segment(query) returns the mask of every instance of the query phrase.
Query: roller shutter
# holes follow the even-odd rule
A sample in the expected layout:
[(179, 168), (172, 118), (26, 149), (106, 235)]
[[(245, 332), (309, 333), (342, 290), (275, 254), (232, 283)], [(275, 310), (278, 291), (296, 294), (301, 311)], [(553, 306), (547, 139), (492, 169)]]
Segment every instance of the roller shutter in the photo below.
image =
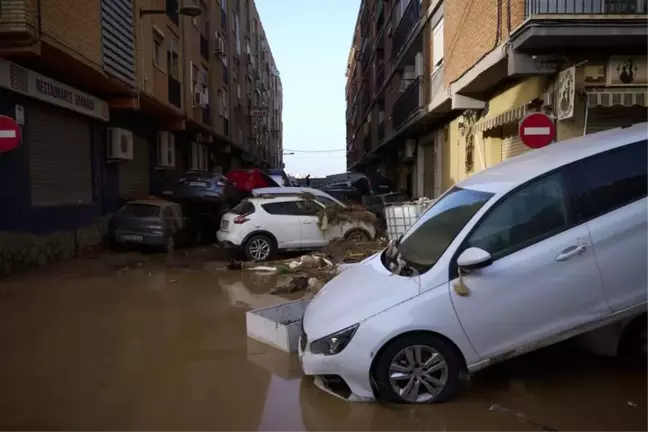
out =
[(29, 148), (31, 191), (31, 202), (33, 206), (51, 206), (67, 204), (85, 204), (93, 202), (93, 193), (90, 132), (90, 124), (82, 117), (61, 109), (31, 102), (26, 108), (26, 118), (25, 133)]
[(611, 107), (597, 107), (589, 108), (588, 113), (586, 134), (590, 134), (636, 123), (644, 122), (648, 121), (648, 112), (646, 107), (638, 106), (627, 107), (619, 106)]
[(149, 146), (147, 141), (141, 137), (134, 136), (133, 161), (127, 161), (119, 162), (119, 184), (120, 198), (125, 199), (136, 199), (145, 198), (149, 193)]
[(504, 161), (527, 152), (531, 149), (525, 145), (519, 137), (517, 124), (508, 124), (504, 126), (504, 138), (502, 139), (501, 152), (502, 161)]

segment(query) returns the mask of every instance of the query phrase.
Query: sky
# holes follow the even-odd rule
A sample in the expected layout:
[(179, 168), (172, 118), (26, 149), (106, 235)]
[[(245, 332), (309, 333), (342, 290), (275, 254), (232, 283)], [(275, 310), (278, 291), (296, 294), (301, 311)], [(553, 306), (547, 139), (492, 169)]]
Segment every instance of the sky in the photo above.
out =
[[(356, 20), (361, 0), (254, 0), (282, 81), (283, 91), (283, 142), (284, 154), (294, 151), (295, 155), (284, 155), (285, 169), (289, 175), (306, 174), (317, 177), (346, 171), (345, 73)], [(313, 152), (323, 150), (339, 150), (334, 152)], [(310, 151), (312, 153), (300, 152), (294, 150)]]

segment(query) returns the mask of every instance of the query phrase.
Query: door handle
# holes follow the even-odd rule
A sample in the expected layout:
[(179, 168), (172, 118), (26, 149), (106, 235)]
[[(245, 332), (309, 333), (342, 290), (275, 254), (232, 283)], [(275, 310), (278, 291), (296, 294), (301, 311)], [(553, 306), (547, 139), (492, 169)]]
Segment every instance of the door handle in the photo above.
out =
[(555, 259), (557, 261), (564, 261), (572, 257), (581, 253), (587, 248), (583, 245), (575, 245), (567, 248), (557, 255)]

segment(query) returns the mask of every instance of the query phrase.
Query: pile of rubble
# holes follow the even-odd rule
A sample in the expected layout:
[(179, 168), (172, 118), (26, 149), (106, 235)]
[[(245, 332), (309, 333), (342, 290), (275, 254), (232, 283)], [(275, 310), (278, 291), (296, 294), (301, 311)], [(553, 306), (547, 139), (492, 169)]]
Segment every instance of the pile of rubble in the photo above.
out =
[(267, 262), (262, 265), (255, 263), (234, 263), (228, 268), (265, 273), (277, 273), (283, 276), (284, 283), (272, 289), (271, 294), (285, 294), (305, 291), (305, 297), (312, 297), (329, 281), (350, 266), (367, 258), (384, 249), (387, 245), (385, 238), (371, 242), (350, 242), (342, 240), (331, 241), (328, 246), (321, 251), (302, 256), (297, 259), (280, 260)]

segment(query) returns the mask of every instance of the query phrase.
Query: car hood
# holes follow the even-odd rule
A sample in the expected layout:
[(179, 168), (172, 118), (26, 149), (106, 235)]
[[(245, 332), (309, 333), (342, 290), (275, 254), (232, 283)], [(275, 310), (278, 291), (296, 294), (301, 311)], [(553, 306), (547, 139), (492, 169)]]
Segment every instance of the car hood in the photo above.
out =
[(315, 340), (360, 322), (419, 294), (419, 281), (418, 277), (410, 278), (394, 275), (384, 267), (380, 259), (381, 252), (360, 263), (352, 266), (326, 284), (312, 300), (306, 310), (303, 319), (304, 329), (310, 340)]

